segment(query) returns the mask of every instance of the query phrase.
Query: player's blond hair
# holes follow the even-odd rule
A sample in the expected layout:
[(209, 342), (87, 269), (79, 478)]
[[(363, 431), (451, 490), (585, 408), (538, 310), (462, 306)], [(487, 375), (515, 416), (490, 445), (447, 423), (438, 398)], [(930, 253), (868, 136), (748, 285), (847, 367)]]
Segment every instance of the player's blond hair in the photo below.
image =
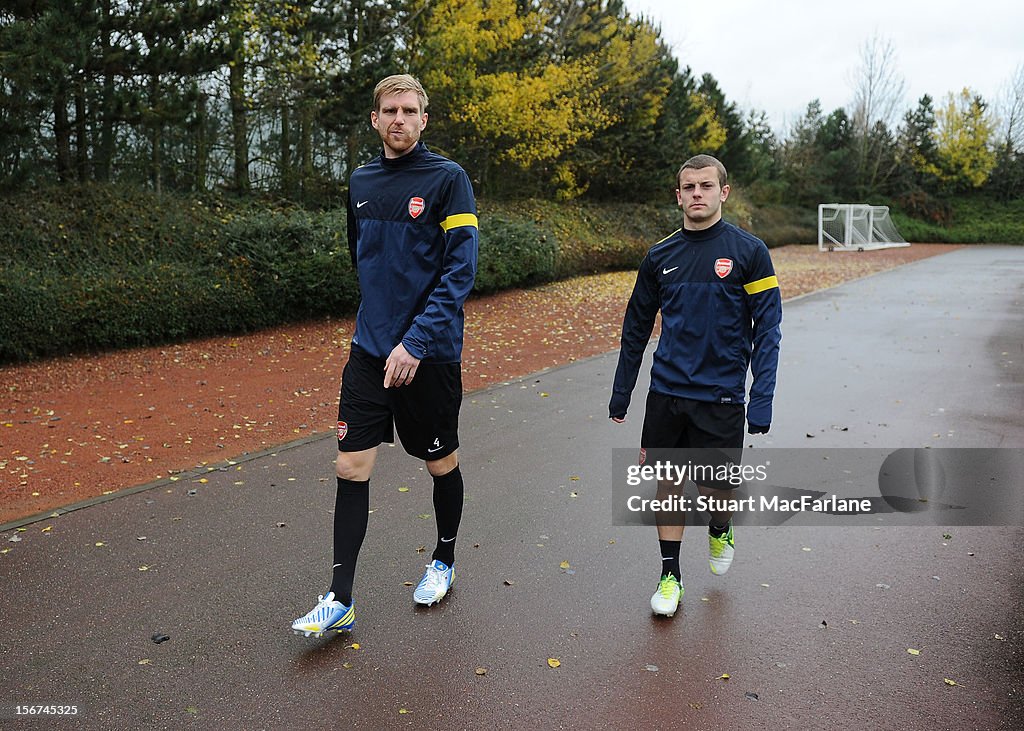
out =
[(380, 112), (380, 101), (384, 96), (404, 93), (410, 91), (415, 92), (419, 98), (421, 114), (425, 112), (429, 101), (428, 97), (421, 83), (414, 77), (408, 74), (398, 74), (389, 76), (378, 82), (373, 93), (373, 108), (375, 112)]

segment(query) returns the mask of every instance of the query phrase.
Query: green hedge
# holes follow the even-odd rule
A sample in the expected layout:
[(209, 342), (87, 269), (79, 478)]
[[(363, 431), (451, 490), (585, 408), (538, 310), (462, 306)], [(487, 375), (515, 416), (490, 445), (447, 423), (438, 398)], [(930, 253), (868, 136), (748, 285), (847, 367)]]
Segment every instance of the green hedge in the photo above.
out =
[[(347, 247), (345, 210), (313, 212), (277, 205), (213, 197), (202, 199), (156, 195), (112, 186), (81, 186), (26, 193), (0, 202), (0, 364), (65, 354), (162, 344), (218, 334), (241, 332), (311, 318), (354, 313), (360, 296)], [(673, 205), (597, 204), (556, 204), (545, 200), (510, 203), (481, 202), (479, 264), (475, 292), (483, 293), (530, 285), (579, 274), (635, 267), (649, 246), (678, 227), (678, 212)]]
[(553, 278), (559, 251), (558, 242), (554, 234), (531, 221), (516, 220), (500, 215), (493, 215), (481, 221), (479, 236), (480, 243), (477, 273), (474, 288), (475, 292), (484, 293), (545, 282)]

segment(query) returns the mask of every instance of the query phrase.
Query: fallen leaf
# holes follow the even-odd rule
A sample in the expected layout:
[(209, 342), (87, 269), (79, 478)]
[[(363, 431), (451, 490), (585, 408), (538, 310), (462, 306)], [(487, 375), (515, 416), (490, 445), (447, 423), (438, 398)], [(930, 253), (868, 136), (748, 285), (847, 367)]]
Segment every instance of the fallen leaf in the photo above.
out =
[(345, 647), (348, 648), (356, 650), (359, 650), (362, 646), (358, 643), (352, 643), (349, 645)]
[(417, 517), (421, 519), (427, 519), (431, 518), (431, 514), (427, 514), (426, 513), (422, 514), (419, 514)]
[(717, 678), (716, 679), (720, 680), (727, 681), (730, 679), (730, 675), (728, 673), (724, 673)]
[(475, 674), (479, 676), (483, 676), (487, 674), (488, 670), (487, 668), (483, 667), (478, 667), (474, 670)]
[(399, 714), (405, 715), (410, 713), (411, 712), (404, 708), (400, 708), (398, 711)]
[(96, 548), (97, 547), (102, 547), (106, 544), (105, 543), (101, 541), (102, 542), (97, 542), (94, 544)]
[(150, 659), (146, 658), (139, 660), (138, 663), (140, 665), (147, 665), (151, 664), (151, 663)]
[(950, 686), (959, 686), (960, 684), (955, 681), (948, 678), (944, 678), (944, 683)]
[(51, 531), (52, 530), (52, 526), (48, 526), (40, 530), (43, 533), (47, 533)]
[(142, 565), (137, 569), (141, 572), (144, 572), (149, 570), (149, 569), (148, 565)]
[(695, 710), (699, 710), (702, 708), (702, 704), (699, 702), (691, 702), (688, 704), (691, 709)]
[(652, 664), (648, 664), (645, 666), (645, 670), (652, 672), (658, 672), (660, 668), (656, 665)]
[(547, 661), (548, 666), (552, 668), (556, 668), (560, 667), (561, 663), (558, 659), (554, 658), (548, 658)]
[[(507, 586), (513, 586), (514, 582), (511, 580), (506, 579), (503, 583)], [(998, 634), (997, 637), (998, 639)]]
[(994, 633), (994, 638), (1001, 641), (1005, 641), (1005, 637), (997, 633), (995, 635)]
[(398, 488), (398, 491), (403, 493), (408, 492), (410, 491), (410, 487), (403, 486)]
[(403, 581), (403, 585), (409, 587), (409, 586), (413, 586), (413, 582), (409, 581), (405, 581), (404, 583)]
[(354, 665), (350, 662), (345, 661), (342, 665), (343, 668), (347, 669), (351, 669)]
[(911, 648), (907, 648), (907, 653), (912, 655), (915, 656), (919, 656), (920, 654), (920, 650), (915, 649)]
[(570, 568), (570, 564), (567, 560), (563, 560), (559, 565), (560, 568), (564, 570), (564, 569), (568, 569)]
[(811, 552), (812, 549), (809, 547), (804, 546), (801, 550), (805, 552)]
[(153, 634), (151, 638), (154, 643), (160, 644), (169, 640), (171, 638), (167, 635), (159, 632)]
[(759, 697), (757, 693), (753, 692), (746, 692), (745, 694), (745, 698), (749, 700), (755, 700), (753, 701), (759, 700)]

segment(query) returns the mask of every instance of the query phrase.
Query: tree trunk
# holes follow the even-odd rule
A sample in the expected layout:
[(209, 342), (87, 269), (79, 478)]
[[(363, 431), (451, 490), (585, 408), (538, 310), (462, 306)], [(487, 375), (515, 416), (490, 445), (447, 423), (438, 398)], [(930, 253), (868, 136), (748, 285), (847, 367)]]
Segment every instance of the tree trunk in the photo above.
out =
[(280, 158), (279, 162), (280, 172), (280, 187), (285, 198), (292, 196), (292, 169), (290, 135), (290, 108), (287, 101), (283, 101), (280, 112), (281, 121)]
[(244, 67), (241, 50), (243, 39), (240, 31), (232, 32), (232, 44), (236, 50), (229, 71), (229, 90), (232, 121), (234, 164), (234, 188), (239, 192), (247, 192), (250, 188), (248, 165), (248, 151), (246, 106), (244, 82)]
[(206, 190), (206, 183), (209, 154), (207, 134), (207, 97), (201, 91), (198, 95), (197, 103), (195, 133), (195, 166), (193, 186), (195, 190), (201, 192)]
[(98, 149), (94, 157), (94, 175), (99, 180), (108, 182), (111, 176), (114, 145), (115, 97), (114, 75), (110, 68), (112, 52), (110, 22), (110, 1), (104, 0), (102, 11), (101, 51), (104, 68), (100, 115), (101, 121)]
[(157, 195), (162, 194), (162, 121), (160, 111), (161, 100), (159, 75), (153, 74), (150, 81), (150, 96), (149, 100), (151, 132), (151, 177), (154, 189)]
[(74, 98), (75, 114), (76, 154), (76, 161), (77, 177), (80, 182), (86, 182), (89, 178), (89, 147), (87, 117), (87, 108), (84, 89), (84, 82), (79, 80)]
[(67, 182), (71, 176), (71, 164), (70, 127), (67, 109), (67, 94), (65, 89), (61, 88), (56, 91), (54, 102), (54, 132), (56, 152), (56, 172), (60, 182)]
[(300, 135), (301, 173), (301, 190), (304, 198), (305, 198), (313, 177), (312, 150), (312, 105), (307, 101), (302, 101), (300, 108)]

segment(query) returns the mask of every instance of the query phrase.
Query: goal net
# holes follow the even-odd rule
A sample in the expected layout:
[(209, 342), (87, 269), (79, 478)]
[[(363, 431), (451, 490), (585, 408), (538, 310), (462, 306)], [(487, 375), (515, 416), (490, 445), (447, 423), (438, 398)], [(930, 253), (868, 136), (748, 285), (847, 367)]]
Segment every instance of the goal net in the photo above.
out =
[(818, 246), (821, 251), (844, 250), (860, 251), (893, 247), (902, 247), (910, 245), (898, 232), (891, 220), (888, 207), (863, 204), (819, 204), (818, 209)]

